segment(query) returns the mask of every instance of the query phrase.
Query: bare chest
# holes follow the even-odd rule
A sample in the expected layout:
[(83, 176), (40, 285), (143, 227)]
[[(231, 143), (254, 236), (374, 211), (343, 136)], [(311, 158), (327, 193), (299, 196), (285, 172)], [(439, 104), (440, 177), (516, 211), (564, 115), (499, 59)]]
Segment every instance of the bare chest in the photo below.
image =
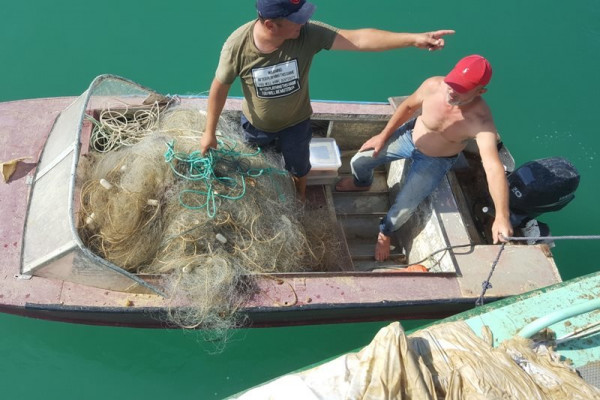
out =
[(423, 102), (422, 107), (422, 114), (420, 117), (419, 132), (414, 132), (419, 135), (434, 134), (440, 137), (440, 140), (445, 140), (449, 142), (462, 143), (474, 137), (472, 116), (467, 112), (457, 107), (453, 107), (449, 105), (443, 96), (436, 96)]

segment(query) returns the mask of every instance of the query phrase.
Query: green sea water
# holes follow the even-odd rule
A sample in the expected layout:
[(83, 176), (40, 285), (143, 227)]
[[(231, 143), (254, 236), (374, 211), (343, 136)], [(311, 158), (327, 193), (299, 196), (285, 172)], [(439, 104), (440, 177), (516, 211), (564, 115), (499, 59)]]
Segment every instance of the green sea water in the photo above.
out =
[[(598, 174), (600, 170), (598, 115), (600, 88), (600, 4), (599, 0), (486, 2), (477, 0), (411, 2), (386, 0), (373, 1), (313, 0), (317, 7), (315, 18), (342, 28), (378, 27), (384, 29), (413, 32), (445, 28), (456, 30), (443, 51), (430, 53), (416, 48), (380, 53), (323, 52), (316, 56), (311, 73), (311, 94), (314, 99), (384, 101), (390, 96), (409, 94), (428, 76), (446, 74), (459, 58), (475, 52), (488, 57), (494, 68), (494, 76), (485, 96), (491, 106), (499, 131), (518, 165), (538, 157), (563, 156), (575, 164), (582, 178), (575, 200), (562, 211), (541, 217), (556, 235), (600, 235)], [(197, 332), (81, 326), (0, 315), (0, 399), (219, 399), (263, 381), (317, 361), (366, 344), (385, 322), (242, 330), (236, 331), (224, 351), (215, 355)], [(0, 101), (81, 94), (96, 75), (107, 73), (123, 76), (165, 94), (203, 94), (210, 86), (221, 45), (231, 31), (254, 16), (254, 0), (221, 2), (140, 0), (91, 2), (24, 0), (20, 2), (2, 1), (0, 16)], [(563, 280), (593, 272), (599, 267), (600, 245), (597, 241), (558, 241), (554, 252)], [(427, 321), (403, 321), (405, 328), (417, 327)], [(241, 95), (239, 85), (234, 85), (231, 95)]]

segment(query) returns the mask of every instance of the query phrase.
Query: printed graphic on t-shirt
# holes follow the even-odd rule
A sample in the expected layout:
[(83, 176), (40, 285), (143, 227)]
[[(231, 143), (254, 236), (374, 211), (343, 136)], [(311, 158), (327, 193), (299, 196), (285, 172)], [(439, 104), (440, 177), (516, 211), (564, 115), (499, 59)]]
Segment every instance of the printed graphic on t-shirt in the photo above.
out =
[(296, 59), (266, 67), (252, 69), (252, 74), (258, 98), (273, 98), (285, 96), (294, 93), (300, 89), (300, 81), (298, 69), (298, 64)]

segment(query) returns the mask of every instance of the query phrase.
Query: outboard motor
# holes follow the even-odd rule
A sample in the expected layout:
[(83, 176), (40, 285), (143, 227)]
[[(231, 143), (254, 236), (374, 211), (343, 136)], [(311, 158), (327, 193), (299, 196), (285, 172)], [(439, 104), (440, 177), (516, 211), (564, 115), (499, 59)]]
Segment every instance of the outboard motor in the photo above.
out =
[(524, 220), (534, 218), (544, 213), (559, 210), (565, 206), (575, 197), (574, 193), (578, 186), (580, 179), (579, 173), (568, 160), (558, 157), (551, 157), (527, 162), (515, 170), (507, 177), (509, 185), (509, 205), (511, 213), (511, 222), (514, 227), (520, 226)]
[[(558, 211), (568, 204), (575, 197), (574, 193), (578, 186), (580, 179), (580, 175), (573, 165), (566, 159), (558, 157), (551, 157), (527, 162), (515, 170), (507, 177), (509, 185), (509, 203), (511, 224), (522, 232), (523, 236), (530, 237), (541, 237), (551, 235), (547, 225), (537, 220), (536, 217), (547, 212)], [(536, 243), (533, 240), (530, 244)]]

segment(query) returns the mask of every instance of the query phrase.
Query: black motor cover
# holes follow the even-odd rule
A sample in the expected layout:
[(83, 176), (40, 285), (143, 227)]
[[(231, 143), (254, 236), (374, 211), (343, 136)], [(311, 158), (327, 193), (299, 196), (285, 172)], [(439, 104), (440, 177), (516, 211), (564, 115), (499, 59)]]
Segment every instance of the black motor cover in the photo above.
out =
[(527, 162), (513, 172), (507, 177), (509, 185), (509, 203), (511, 211), (511, 218), (513, 225), (517, 225), (526, 217), (533, 218), (543, 213), (560, 210), (574, 198), (574, 193), (578, 186), (580, 180), (580, 176), (577, 170), (568, 160), (558, 157), (551, 157)]

